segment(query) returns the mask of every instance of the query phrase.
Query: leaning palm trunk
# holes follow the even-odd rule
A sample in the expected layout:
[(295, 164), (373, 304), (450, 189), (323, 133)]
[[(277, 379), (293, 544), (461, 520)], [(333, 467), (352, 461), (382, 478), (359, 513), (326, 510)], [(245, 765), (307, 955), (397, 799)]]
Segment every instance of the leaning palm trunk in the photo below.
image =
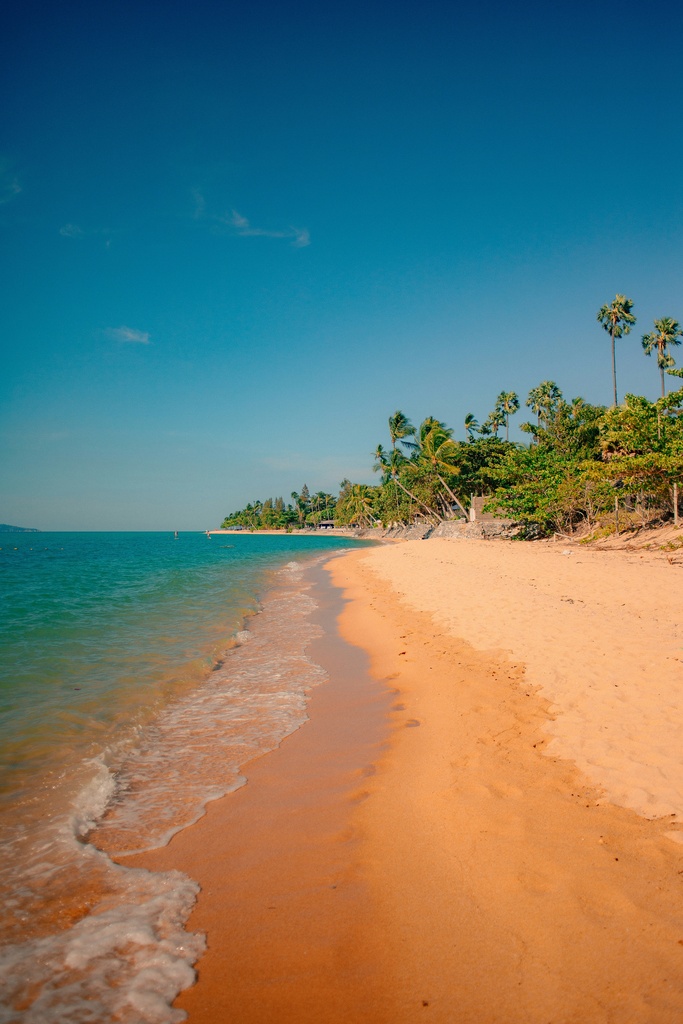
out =
[(395, 481), (402, 490), (418, 505), (425, 509), (429, 517), (436, 520), (437, 523), (442, 522), (443, 520), (434, 509), (432, 509), (418, 498), (395, 477)]
[(467, 519), (467, 513), (462, 504), (438, 472), (436, 474), (439, 480), (454, 502), (459, 507), (463, 514)]

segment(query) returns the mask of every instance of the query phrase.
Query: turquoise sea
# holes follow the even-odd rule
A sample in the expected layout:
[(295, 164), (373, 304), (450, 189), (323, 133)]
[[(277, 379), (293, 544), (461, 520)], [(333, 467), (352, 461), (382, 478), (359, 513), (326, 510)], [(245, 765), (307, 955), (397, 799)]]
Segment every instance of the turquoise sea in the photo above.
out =
[(183, 929), (197, 892), (195, 882), (179, 873), (157, 874), (124, 867), (126, 854), (165, 844), (174, 833), (202, 816), (206, 802), (243, 784), (240, 767), (257, 754), (273, 748), (305, 719), (306, 691), (325, 677), (307, 655), (308, 644), (320, 631), (309, 619), (316, 606), (308, 591), (306, 566), (358, 542), (324, 535), (222, 535), (155, 533), (0, 533), (0, 884), (5, 912), (0, 928), (1, 1024), (120, 1021), (129, 1024), (163, 1024), (184, 1019), (170, 1002), (193, 978), (192, 965), (203, 949), (204, 939)]

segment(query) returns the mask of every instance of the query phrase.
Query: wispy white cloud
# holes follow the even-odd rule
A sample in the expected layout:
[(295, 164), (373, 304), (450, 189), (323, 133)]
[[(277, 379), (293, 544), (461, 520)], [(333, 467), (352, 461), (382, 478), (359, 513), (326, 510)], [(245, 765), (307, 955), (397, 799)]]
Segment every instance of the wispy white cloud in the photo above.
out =
[(151, 343), (149, 333), (125, 326), (115, 328), (111, 328), (106, 331), (107, 336), (114, 340), (123, 343), (134, 343), (147, 345)]
[(241, 233), (250, 233), (250, 228), (249, 221), (235, 210), (232, 210), (231, 215), (226, 220)]
[(251, 224), (249, 220), (237, 211), (233, 209), (230, 214), (224, 218), (224, 222), (233, 229), (239, 237), (261, 237), (277, 239), (289, 239), (294, 247), (301, 248), (311, 244), (310, 234), (308, 230), (291, 227), (285, 230), (277, 230), (261, 228)]
[(308, 229), (296, 230), (295, 236), (292, 242), (292, 245), (297, 248), (301, 248), (306, 247), (311, 244), (310, 234)]
[(13, 171), (7, 158), (0, 158), (0, 205), (7, 204), (16, 198), (22, 191), (21, 185), (18, 176)]
[(67, 223), (61, 227), (59, 232), (61, 236), (72, 238), (80, 238), (84, 236), (84, 230), (79, 226), (72, 223)]
[(311, 244), (310, 231), (306, 228), (298, 228), (293, 226), (283, 229), (265, 228), (252, 224), (250, 220), (234, 208), (225, 214), (214, 214), (208, 208), (206, 199), (201, 188), (196, 187), (191, 190), (193, 205), (193, 219), (207, 222), (215, 232), (227, 232), (234, 236), (246, 238), (253, 237), (288, 240), (293, 248), (304, 248)]

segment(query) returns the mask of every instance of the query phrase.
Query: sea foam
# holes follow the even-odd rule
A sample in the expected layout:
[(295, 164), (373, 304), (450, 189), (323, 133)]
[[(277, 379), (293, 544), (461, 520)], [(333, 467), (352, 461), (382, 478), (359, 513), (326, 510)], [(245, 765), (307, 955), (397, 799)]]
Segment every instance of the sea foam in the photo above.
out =
[(123, 867), (109, 859), (164, 845), (174, 833), (201, 817), (208, 801), (230, 792), (245, 782), (241, 769), (247, 761), (273, 748), (306, 719), (306, 692), (327, 677), (306, 653), (308, 645), (321, 631), (309, 621), (316, 604), (304, 588), (302, 564), (292, 561), (273, 575), (274, 587), (247, 629), (236, 631), (236, 645), (226, 650), (203, 684), (169, 702), (150, 724), (133, 726), (126, 737), (81, 763), (81, 785), (73, 785), (68, 807), (57, 810), (33, 837), (31, 830), (18, 830), (2, 851), (5, 865), (25, 864), (22, 882), (13, 897), (14, 934), (29, 938), (7, 944), (0, 955), (0, 979), (4, 993), (0, 1024), (98, 1024), (111, 1018), (126, 1024), (177, 1024), (186, 1014), (172, 1005), (175, 996), (194, 981), (193, 965), (204, 949), (204, 938), (183, 928), (199, 890), (196, 882), (179, 872), (157, 873)]

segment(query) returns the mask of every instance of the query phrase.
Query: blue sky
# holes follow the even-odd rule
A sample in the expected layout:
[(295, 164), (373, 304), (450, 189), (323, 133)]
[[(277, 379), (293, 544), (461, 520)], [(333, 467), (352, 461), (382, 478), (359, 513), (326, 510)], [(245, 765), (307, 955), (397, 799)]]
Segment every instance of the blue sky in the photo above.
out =
[(484, 420), (501, 390), (527, 391), (544, 379), (554, 379), (568, 396), (606, 404), (611, 400), (609, 338), (596, 322), (596, 310), (620, 291), (634, 300), (638, 324), (618, 345), (618, 389), (658, 397), (657, 363), (643, 355), (639, 339), (661, 315), (683, 320), (681, 66), (683, 8), (669, 3), (401, 2), (212, 2), (39, 4), (27, 0), (5, 16), (0, 43), (4, 101), (0, 127), (0, 242), (4, 284), (0, 326), (4, 340), (0, 384), (0, 521), (47, 529), (204, 529), (247, 501), (301, 489), (336, 491), (342, 478), (373, 482), (371, 451), (387, 439), (386, 418), (399, 407), (417, 422), (428, 414), (446, 420), (462, 438), (466, 412)]

